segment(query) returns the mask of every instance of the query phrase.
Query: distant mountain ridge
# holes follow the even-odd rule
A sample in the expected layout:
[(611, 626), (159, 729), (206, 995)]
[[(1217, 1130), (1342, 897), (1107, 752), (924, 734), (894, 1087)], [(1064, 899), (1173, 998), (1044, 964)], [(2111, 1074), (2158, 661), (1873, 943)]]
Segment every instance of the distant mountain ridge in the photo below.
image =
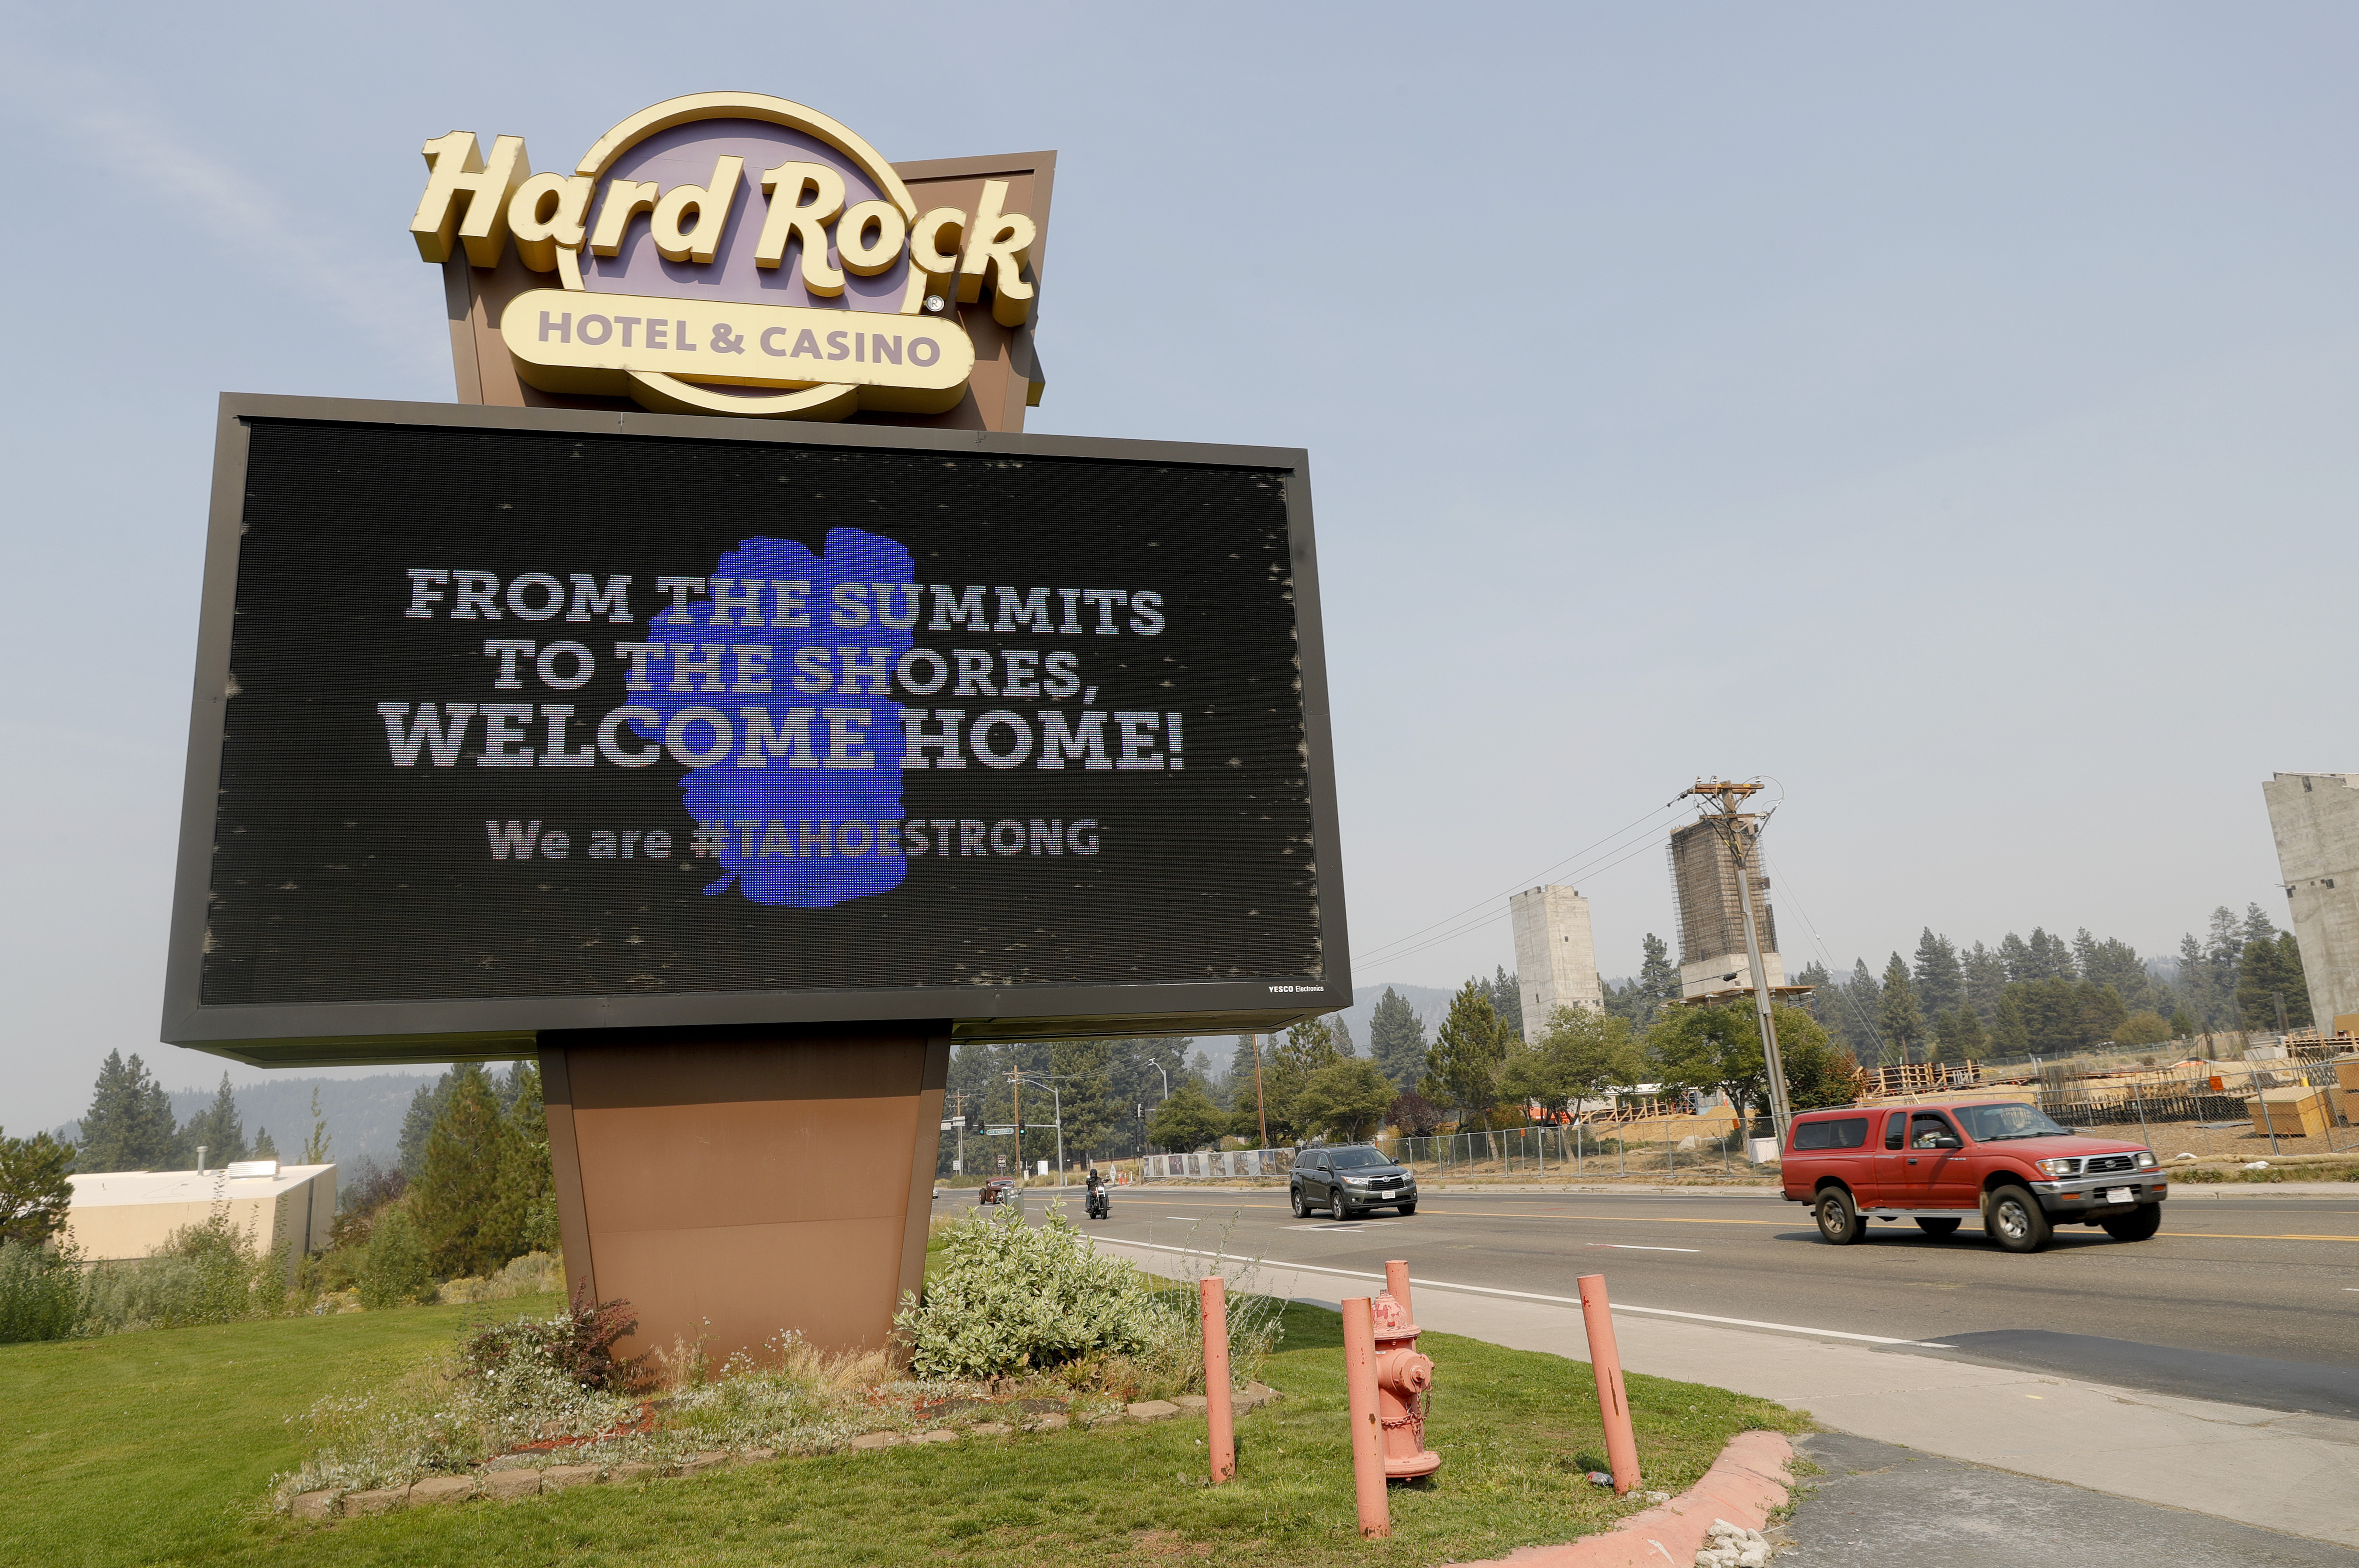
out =
[[(284, 1161), (297, 1159), (311, 1131), (310, 1096), (316, 1087), (331, 1139), (329, 1160), (347, 1166), (365, 1154), (389, 1165), (397, 1156), (400, 1128), (416, 1090), (435, 1081), (432, 1074), (391, 1073), (353, 1079), (281, 1076), (232, 1086), (245, 1135), (250, 1144), (261, 1130), (267, 1129)], [(217, 1087), (190, 1087), (169, 1093), (175, 1121), (182, 1124), (212, 1104)], [(79, 1139), (79, 1119), (55, 1130), (60, 1138)]]
[(1397, 993), (1424, 1024), (1427, 1041), (1430, 1044), (1456, 990), (1395, 983), (1355, 986), (1353, 1005), (1335, 1015), (1347, 1023), (1356, 1050), (1364, 1056), (1368, 1052), (1370, 1022), (1375, 1006), (1388, 988)]

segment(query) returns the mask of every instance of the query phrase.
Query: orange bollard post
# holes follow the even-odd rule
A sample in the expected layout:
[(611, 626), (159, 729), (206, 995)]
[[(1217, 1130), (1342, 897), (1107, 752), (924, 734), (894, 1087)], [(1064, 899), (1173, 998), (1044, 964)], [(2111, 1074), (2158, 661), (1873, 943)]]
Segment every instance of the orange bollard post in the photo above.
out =
[(1404, 1318), (1412, 1321), (1414, 1317), (1410, 1293), (1409, 1264), (1405, 1260), (1395, 1260), (1386, 1261), (1386, 1291), (1400, 1305)]
[(1216, 1486), (1234, 1478), (1236, 1473), (1232, 1390), (1225, 1312), (1225, 1281), (1215, 1274), (1200, 1280), (1210, 1473), (1211, 1482)]
[(1345, 1363), (1359, 1531), (1364, 1538), (1386, 1538), (1390, 1534), (1383, 1431), (1379, 1415), (1372, 1298), (1349, 1298), (1341, 1303), (1345, 1352)]
[(1640, 1485), (1641, 1477), (1603, 1275), (1581, 1275), (1578, 1283), (1609, 1461), (1616, 1495), (1625, 1495)]

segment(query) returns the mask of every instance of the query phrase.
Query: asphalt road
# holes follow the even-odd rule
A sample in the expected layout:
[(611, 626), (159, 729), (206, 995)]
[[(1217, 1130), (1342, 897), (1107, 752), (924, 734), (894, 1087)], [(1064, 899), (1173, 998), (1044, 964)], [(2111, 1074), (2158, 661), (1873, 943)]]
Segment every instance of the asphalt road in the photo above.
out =
[[(1876, 1225), (1861, 1243), (1842, 1249), (1822, 1242), (1802, 1206), (1767, 1199), (1709, 1195), (1429, 1195), (1412, 1217), (1384, 1214), (1353, 1224), (1292, 1217), (1282, 1191), (1219, 1191), (1172, 1186), (1120, 1189), (1109, 1221), (1083, 1221), (1077, 1192), (1066, 1211), (1089, 1230), (1115, 1238), (1380, 1275), (1386, 1258), (1407, 1258), (1417, 1280), (1572, 1298), (1579, 1274), (1605, 1272), (1616, 1306), (1777, 1325), (1829, 1335), (1891, 1339), (1891, 1353), (1948, 1357), (2197, 1398), (2359, 1418), (2359, 1198), (2250, 1195), (2167, 1200), (2161, 1234), (2129, 1244), (2083, 1227), (2060, 1228), (2049, 1250), (2029, 1256), (2002, 1252), (1972, 1221), (1949, 1239), (1934, 1240), (1908, 1221)], [(1027, 1193), (1028, 1217), (1038, 1222), (1049, 1194)], [(945, 1189), (942, 1205), (973, 1204), (966, 1192)]]

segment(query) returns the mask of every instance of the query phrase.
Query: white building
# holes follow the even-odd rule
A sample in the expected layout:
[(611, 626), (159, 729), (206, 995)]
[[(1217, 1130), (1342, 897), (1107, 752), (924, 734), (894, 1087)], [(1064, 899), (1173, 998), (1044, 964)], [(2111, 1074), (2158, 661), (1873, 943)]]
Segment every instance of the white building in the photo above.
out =
[(2331, 1033), (2345, 1027), (2359, 1034), (2359, 773), (2277, 773), (2262, 785), (2289, 907), (2288, 916), (2302, 959), (2315, 1024)]
[(286, 1241), (290, 1271), (305, 1253), (326, 1249), (336, 1212), (336, 1165), (284, 1165), (266, 1160), (203, 1171), (74, 1174), (66, 1237), (91, 1260), (126, 1260), (148, 1257), (178, 1229), (203, 1224), (219, 1206), (238, 1231), (251, 1236), (259, 1253), (266, 1255)]
[(1546, 886), (1510, 895), (1511, 918), (1526, 1037), (1536, 1038), (1558, 1006), (1603, 1011), (1603, 999), (1597, 968), (1588, 900), (1570, 886)]

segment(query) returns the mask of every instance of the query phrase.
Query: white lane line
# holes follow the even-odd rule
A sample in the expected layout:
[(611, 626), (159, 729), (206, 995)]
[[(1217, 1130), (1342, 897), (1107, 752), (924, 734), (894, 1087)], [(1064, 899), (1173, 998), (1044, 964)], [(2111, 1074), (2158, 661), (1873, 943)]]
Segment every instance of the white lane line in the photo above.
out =
[(1588, 1243), (1583, 1245), (1590, 1249), (1647, 1250), (1687, 1253), (1701, 1253), (1701, 1249), (1629, 1244)]
[[(1930, 1348), (1955, 1348), (1945, 1344), (1664, 1309), (1614, 1303), (1613, 1311), (1876, 1344)], [(1421, 1288), (1529, 1301), (1578, 1308), (1579, 1298), (1416, 1278), (1409, 1282)], [(1357, 1280), (1382, 1281), (1381, 1275), (1265, 1258), (1256, 1260), (1236, 1259), (1233, 1260), (1298, 1271), (1324, 1273)], [(1110, 1238), (1104, 1243), (1211, 1259), (1229, 1258), (1228, 1254), (1136, 1241), (1114, 1241)]]
[(1201, 1222), (1200, 1217), (1167, 1214), (1167, 1218), (1194, 1222)]

